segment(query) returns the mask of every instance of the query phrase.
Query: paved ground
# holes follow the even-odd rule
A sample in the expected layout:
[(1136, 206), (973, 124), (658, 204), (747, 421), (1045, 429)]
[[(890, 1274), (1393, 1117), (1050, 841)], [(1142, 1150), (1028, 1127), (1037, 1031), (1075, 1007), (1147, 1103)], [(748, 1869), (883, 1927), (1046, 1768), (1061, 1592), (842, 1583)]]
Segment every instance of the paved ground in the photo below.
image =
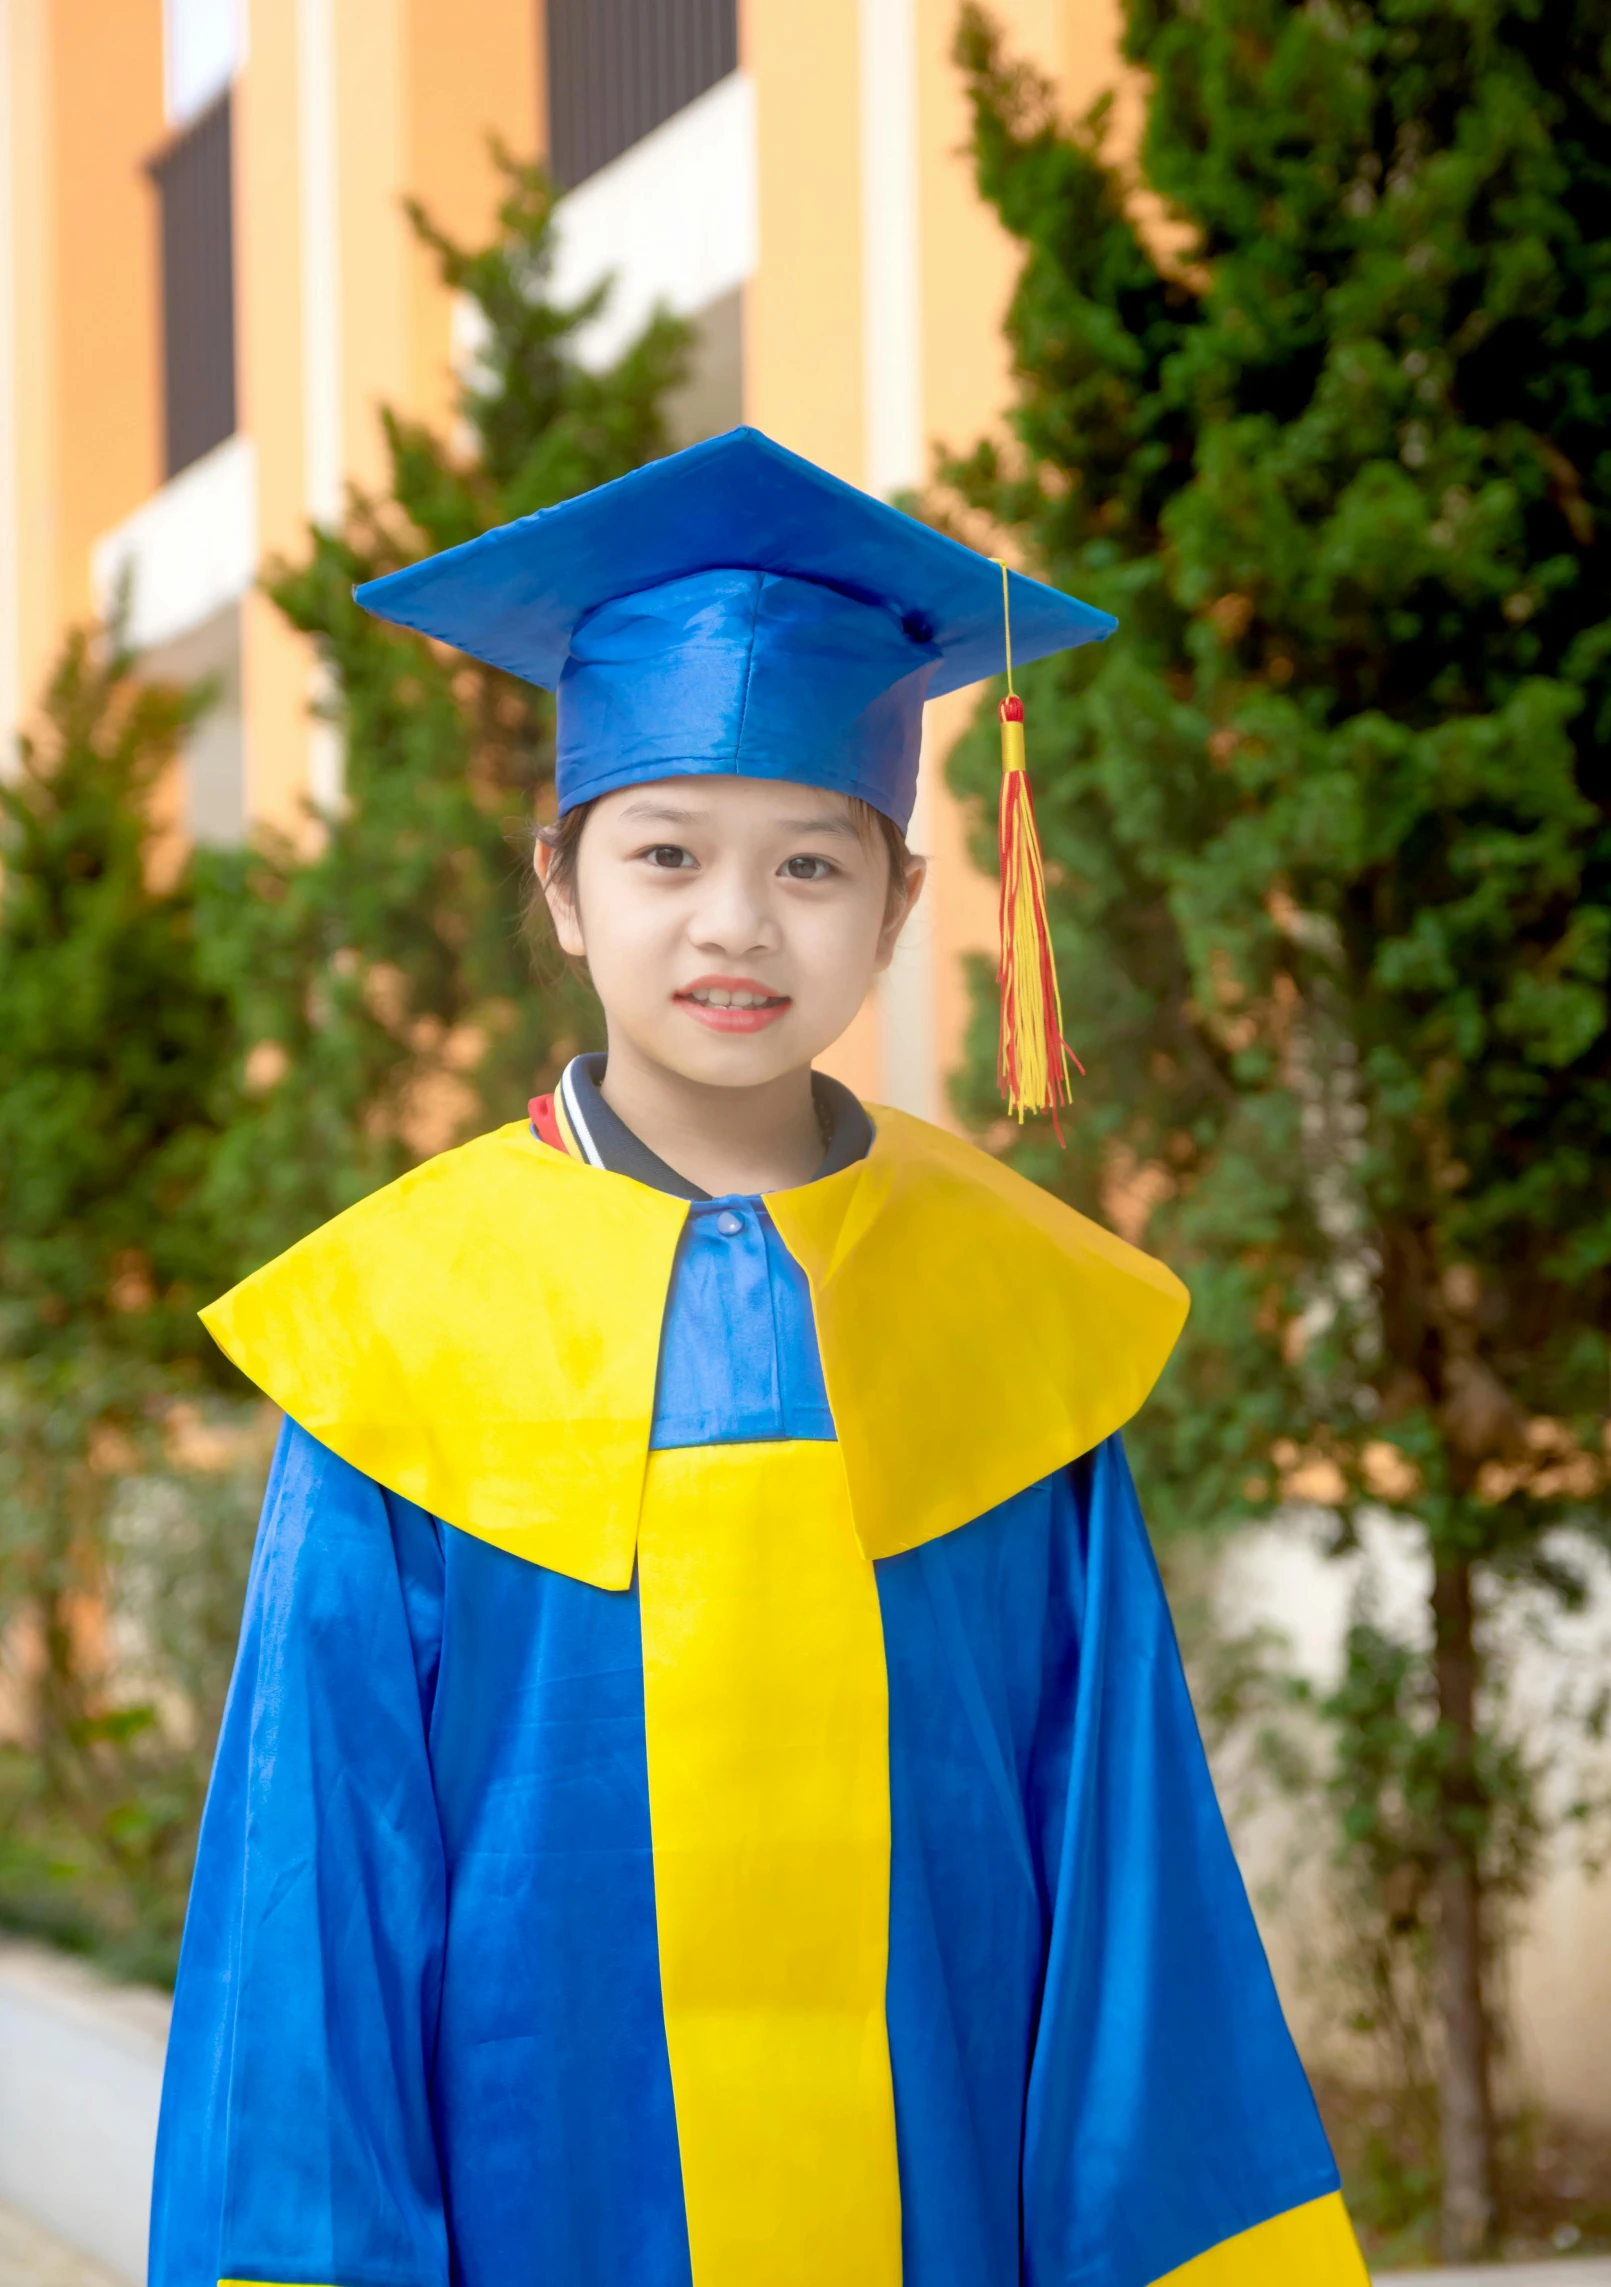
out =
[(71, 2251), (10, 2208), (0, 2207), (0, 2287), (122, 2287), (112, 2274), (85, 2257)]
[(1424, 2271), (1376, 2275), (1376, 2287), (1611, 2287), (1611, 2259), (1562, 2260), (1516, 2265), (1499, 2265), (1433, 2272)]

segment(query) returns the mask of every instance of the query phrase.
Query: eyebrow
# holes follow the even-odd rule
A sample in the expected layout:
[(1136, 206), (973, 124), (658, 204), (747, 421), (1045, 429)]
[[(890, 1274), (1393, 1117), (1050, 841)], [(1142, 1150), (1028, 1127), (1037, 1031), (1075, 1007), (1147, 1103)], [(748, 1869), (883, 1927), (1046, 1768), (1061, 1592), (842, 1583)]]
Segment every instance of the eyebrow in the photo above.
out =
[(854, 820), (842, 814), (830, 813), (804, 818), (779, 820), (780, 829), (787, 833), (840, 835), (860, 838)]
[(626, 806), (621, 813), (622, 817), (634, 819), (650, 819), (664, 822), (687, 823), (700, 818), (706, 814), (696, 810), (669, 805), (636, 802)]

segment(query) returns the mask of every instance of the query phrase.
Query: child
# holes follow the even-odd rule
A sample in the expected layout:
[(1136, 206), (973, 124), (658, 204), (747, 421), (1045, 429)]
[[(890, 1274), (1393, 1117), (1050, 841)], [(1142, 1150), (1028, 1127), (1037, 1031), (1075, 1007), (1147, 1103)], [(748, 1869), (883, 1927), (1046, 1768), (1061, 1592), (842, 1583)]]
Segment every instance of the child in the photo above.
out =
[[(608, 1056), (578, 1059), (524, 1120), (437, 1158), (313, 1234), (206, 1313), (222, 1347), (286, 1411), (198, 1858), (165, 2090), (153, 2232), (154, 2287), (248, 2281), (322, 2287), (702, 2287), (1358, 2287), (1365, 2277), (1218, 1814), (1117, 1432), (1160, 1372), (1186, 1310), (1172, 1275), (948, 1134), (858, 1101), (810, 1067), (852, 1017), (922, 887), (906, 845), (925, 697), (1001, 669), (1003, 575), (975, 554), (742, 430), (372, 585), (369, 608), (558, 691), (558, 824), (538, 854), (561, 943), (586, 959), (607, 1020)], [(1015, 575), (1011, 632), (1026, 657), (1105, 634), (1103, 615)]]

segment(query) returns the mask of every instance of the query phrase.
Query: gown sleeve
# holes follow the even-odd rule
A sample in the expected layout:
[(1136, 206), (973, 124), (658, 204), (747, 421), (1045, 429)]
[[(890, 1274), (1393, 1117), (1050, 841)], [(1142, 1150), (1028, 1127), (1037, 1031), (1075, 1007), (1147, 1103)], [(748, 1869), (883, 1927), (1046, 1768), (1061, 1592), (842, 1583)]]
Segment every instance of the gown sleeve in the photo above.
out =
[(1164, 1596), (1119, 1439), (1113, 1438), (1074, 1468), (1060, 1523), (1073, 1638), (1072, 1691), (1059, 1693), (1042, 1751), (1044, 1799), (1062, 1806), (1041, 1832), (1048, 1937), (1024, 2120), (1022, 2210), (1024, 2287), (1290, 2287), (1366, 2287), (1366, 2274), (1339, 2194), (1336, 2168), (1282, 2011), (1214, 1793)]
[(158, 2139), (149, 2276), (153, 2287), (214, 2287), (217, 2280), (328, 2283), (328, 2287), (448, 2287), (448, 2243), (428, 2092), (443, 1950), (446, 1877), (425, 1738), (440, 1633), (441, 1551), (436, 1525), (287, 1422), (274, 1460), (247, 1597), (242, 1635), (202, 1828), (178, 1976)]

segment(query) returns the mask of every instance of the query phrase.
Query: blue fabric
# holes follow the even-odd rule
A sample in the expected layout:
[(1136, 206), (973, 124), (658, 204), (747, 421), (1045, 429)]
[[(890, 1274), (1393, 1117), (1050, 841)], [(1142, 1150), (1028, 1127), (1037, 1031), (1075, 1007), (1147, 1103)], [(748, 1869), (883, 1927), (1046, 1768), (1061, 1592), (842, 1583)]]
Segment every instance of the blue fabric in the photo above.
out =
[[(426, 1740), (431, 1665), (440, 1630), (431, 1592), (409, 1594), (409, 1559), (429, 1566), (430, 1520), (391, 1499), (298, 1430), (287, 1426), (275, 1457), (247, 1598), (241, 1643), (201, 1832), (168, 2050), (153, 2206), (152, 2278), (179, 2281), (446, 2282), (449, 2247), (427, 2074), (439, 2022), (447, 1911), (447, 1871)], [(415, 1665), (414, 1628), (430, 1651)]]
[(556, 783), (561, 810), (623, 785), (674, 776), (717, 773), (806, 782), (865, 800), (906, 824), (915, 800), (923, 700), (939, 654), (881, 606), (869, 606), (820, 583), (743, 569), (703, 571), (602, 606), (578, 625), (560, 683)]
[(1212, 1789), (1164, 1596), (1118, 1438), (961, 1530), (877, 1566), (891, 1686), (892, 1904), (887, 2012), (896, 2100), (907, 2287), (1147, 2287), (1211, 2245), (1338, 2187), (1337, 2172), (1280, 2007)]
[[(846, 484), (752, 430), (741, 427), (356, 589), (364, 608), (559, 693), (557, 787), (561, 811), (620, 785), (713, 770), (787, 780), (858, 794), (906, 826), (912, 805), (923, 700), (1000, 673), (1005, 661), (1000, 567), (963, 544)], [(1107, 636), (1111, 616), (1016, 572), (1010, 580), (1014, 656), (1023, 662)]]
[(734, 1197), (691, 1203), (679, 1246), (663, 1327), (651, 1443), (652, 1449), (784, 1439), (832, 1442), (836, 1436), (816, 1342), (809, 1284), (759, 1200)]
[[(187, 1922), (162, 2115), (152, 2233), (152, 2287), (210, 2287), (221, 2277), (359, 2287), (691, 2287), (656, 1950), (637, 1594), (588, 1589), (437, 1523), (286, 1425), (269, 1491)], [(900, 2160), (906, 2287), (1145, 2287), (1210, 2245), (1336, 2187), (1336, 2173), (1279, 2008), (1212, 1792), (1159, 1583), (1118, 1440), (951, 1535), (877, 1566), (890, 1683), (891, 1919), (887, 2012)], [(817, 1404), (822, 1382), (809, 1310), (756, 1201), (710, 1201), (747, 1224), (724, 1240), (699, 1205), (672, 1279), (656, 1430), (708, 1420), (712, 1443)]]
[(287, 1424), (270, 1484), (237, 1667), (204, 1823), (177, 1987), (157, 2155), (150, 2270), (153, 2287), (211, 2287), (220, 2278), (352, 2287), (447, 2287), (450, 2276), (475, 2287), (691, 2287), (655, 1944), (638, 1600), (574, 1583), (437, 1523)]

